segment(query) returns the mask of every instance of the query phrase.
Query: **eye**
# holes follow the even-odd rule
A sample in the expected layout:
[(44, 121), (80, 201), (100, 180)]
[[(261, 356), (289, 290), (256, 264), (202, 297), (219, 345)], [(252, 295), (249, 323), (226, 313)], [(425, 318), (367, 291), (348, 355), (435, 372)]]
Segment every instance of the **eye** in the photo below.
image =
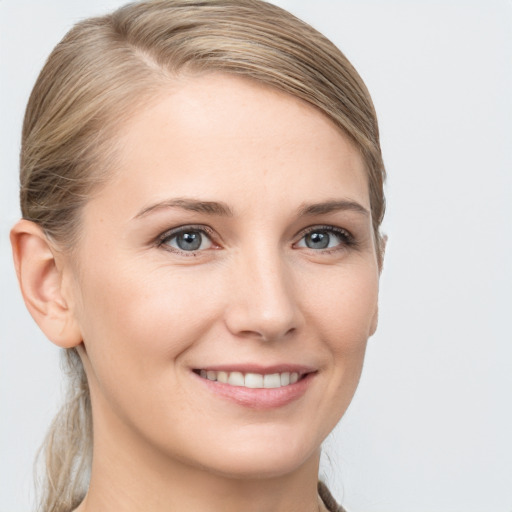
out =
[(178, 228), (166, 233), (160, 238), (159, 245), (168, 247), (179, 252), (194, 252), (209, 249), (213, 246), (213, 242), (207, 232), (203, 229), (192, 227), (185, 227), (181, 228)]
[(352, 236), (345, 230), (331, 226), (320, 226), (311, 228), (305, 233), (296, 245), (296, 247), (302, 247), (315, 250), (322, 250), (339, 248), (349, 246), (354, 244)]

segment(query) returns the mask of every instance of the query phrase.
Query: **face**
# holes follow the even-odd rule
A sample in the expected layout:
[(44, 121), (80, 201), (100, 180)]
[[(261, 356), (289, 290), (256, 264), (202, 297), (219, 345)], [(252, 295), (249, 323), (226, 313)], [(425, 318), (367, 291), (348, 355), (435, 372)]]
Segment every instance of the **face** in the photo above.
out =
[(67, 267), (72, 279), (73, 312), (84, 343), (82, 352), (91, 388), (96, 441), (115, 444), (121, 440), (147, 456), (157, 455), (171, 462), (224, 475), (259, 476), (286, 474), (317, 457), (320, 444), (345, 412), (359, 380), (367, 340), (376, 327), (379, 272), (372, 228), (367, 179), (362, 158), (346, 137), (321, 113), (297, 99), (243, 79), (219, 75), (186, 78), (135, 116), (119, 135), (120, 157), (116, 174), (86, 206), (76, 260)]

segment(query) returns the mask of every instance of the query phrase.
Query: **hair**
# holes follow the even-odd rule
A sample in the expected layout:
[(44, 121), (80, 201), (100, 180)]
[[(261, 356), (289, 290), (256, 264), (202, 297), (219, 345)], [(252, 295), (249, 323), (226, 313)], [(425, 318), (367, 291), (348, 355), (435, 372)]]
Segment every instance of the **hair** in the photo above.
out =
[[(51, 53), (36, 82), (28, 103), (23, 126), (20, 171), (21, 186), (20, 197), (23, 217), (40, 225), (50, 240), (64, 250), (72, 251), (78, 240), (82, 207), (115, 170), (117, 130), (137, 111), (164, 91), (183, 74), (226, 73), (254, 80), (308, 102), (325, 115), (351, 139), (366, 163), (373, 227), (379, 261), (382, 257), (382, 238), (379, 231), (385, 208), (383, 185), (385, 174), (380, 147), (377, 119), (370, 96), (360, 76), (336, 46), (313, 28), (282, 9), (260, 0), (150, 0), (124, 6), (111, 14), (82, 21), (73, 27)], [(90, 399), (86, 376), (77, 349), (68, 349), (63, 360), (69, 378), (67, 400), (51, 426), (42, 449), (46, 470), (39, 510), (46, 512), (68, 512), (80, 504), (87, 490), (92, 454), (92, 428)]]

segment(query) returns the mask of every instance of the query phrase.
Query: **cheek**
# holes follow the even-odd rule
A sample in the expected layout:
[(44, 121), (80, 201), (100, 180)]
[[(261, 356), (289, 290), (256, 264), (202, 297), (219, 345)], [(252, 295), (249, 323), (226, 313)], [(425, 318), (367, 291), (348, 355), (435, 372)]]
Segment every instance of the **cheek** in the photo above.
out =
[(330, 421), (325, 424), (331, 429), (338, 422), (352, 400), (361, 375), (368, 339), (372, 333), (377, 310), (378, 292), (378, 271), (370, 264), (361, 263), (332, 269), (331, 275), (325, 280), (319, 279), (313, 280), (308, 291), (311, 298), (310, 310), (315, 312), (315, 321), (321, 341), (319, 350), (324, 350), (328, 380), (326, 384), (326, 392), (321, 404)]
[(309, 312), (309, 316), (306, 320), (306, 325), (315, 330), (312, 334), (318, 337), (317, 352), (322, 354), (322, 360), (325, 365), (323, 369), (324, 388), (316, 406), (322, 421), (318, 428), (325, 437), (338, 422), (347, 409), (353, 397), (361, 375), (368, 338), (372, 332), (375, 315), (377, 310), (378, 288), (378, 270), (365, 260), (352, 264), (328, 269), (322, 268), (315, 276), (309, 275), (308, 284), (302, 283), (307, 292), (304, 310)]
[(170, 362), (177, 358), (203, 334), (215, 317), (215, 301), (206, 293), (204, 281), (200, 277), (170, 269), (153, 269), (146, 272), (142, 269), (117, 264), (96, 269), (84, 278), (81, 290), (83, 304), (79, 315), (86, 349), (90, 360), (98, 377), (109, 378), (113, 367), (117, 378), (143, 378), (149, 367), (156, 377), (159, 372), (164, 372)]
[(105, 266), (99, 271), (89, 273), (83, 281), (80, 317), (86, 353), (85, 364), (97, 418), (116, 423), (120, 418), (123, 424), (138, 425), (138, 415), (145, 417), (154, 417), (155, 411), (161, 411), (149, 429), (157, 435), (162, 424), (171, 424), (178, 408), (189, 402), (183, 397), (182, 372), (176, 370), (184, 359), (182, 355), (201, 338), (215, 319), (214, 300), (209, 299), (203, 286), (190, 275), (184, 276), (169, 269), (151, 270), (147, 272), (117, 264), (115, 268)]
[(344, 267), (332, 268), (321, 276), (311, 276), (307, 286), (309, 300), (307, 309), (316, 316), (316, 322), (332, 352), (347, 355), (363, 352), (368, 338), (374, 331), (377, 311), (378, 297), (378, 273), (374, 266), (362, 263)]

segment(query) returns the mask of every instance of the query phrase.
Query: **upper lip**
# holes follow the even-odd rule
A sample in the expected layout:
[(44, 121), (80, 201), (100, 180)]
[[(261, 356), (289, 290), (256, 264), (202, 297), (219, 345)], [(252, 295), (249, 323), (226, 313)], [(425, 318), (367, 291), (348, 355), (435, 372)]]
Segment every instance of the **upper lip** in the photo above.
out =
[(266, 375), (278, 373), (293, 372), (303, 375), (318, 371), (315, 367), (305, 365), (291, 364), (286, 363), (284, 364), (266, 365), (252, 364), (236, 364), (208, 365), (195, 368), (193, 369), (197, 370), (233, 372), (239, 372), (244, 374), (251, 373)]

